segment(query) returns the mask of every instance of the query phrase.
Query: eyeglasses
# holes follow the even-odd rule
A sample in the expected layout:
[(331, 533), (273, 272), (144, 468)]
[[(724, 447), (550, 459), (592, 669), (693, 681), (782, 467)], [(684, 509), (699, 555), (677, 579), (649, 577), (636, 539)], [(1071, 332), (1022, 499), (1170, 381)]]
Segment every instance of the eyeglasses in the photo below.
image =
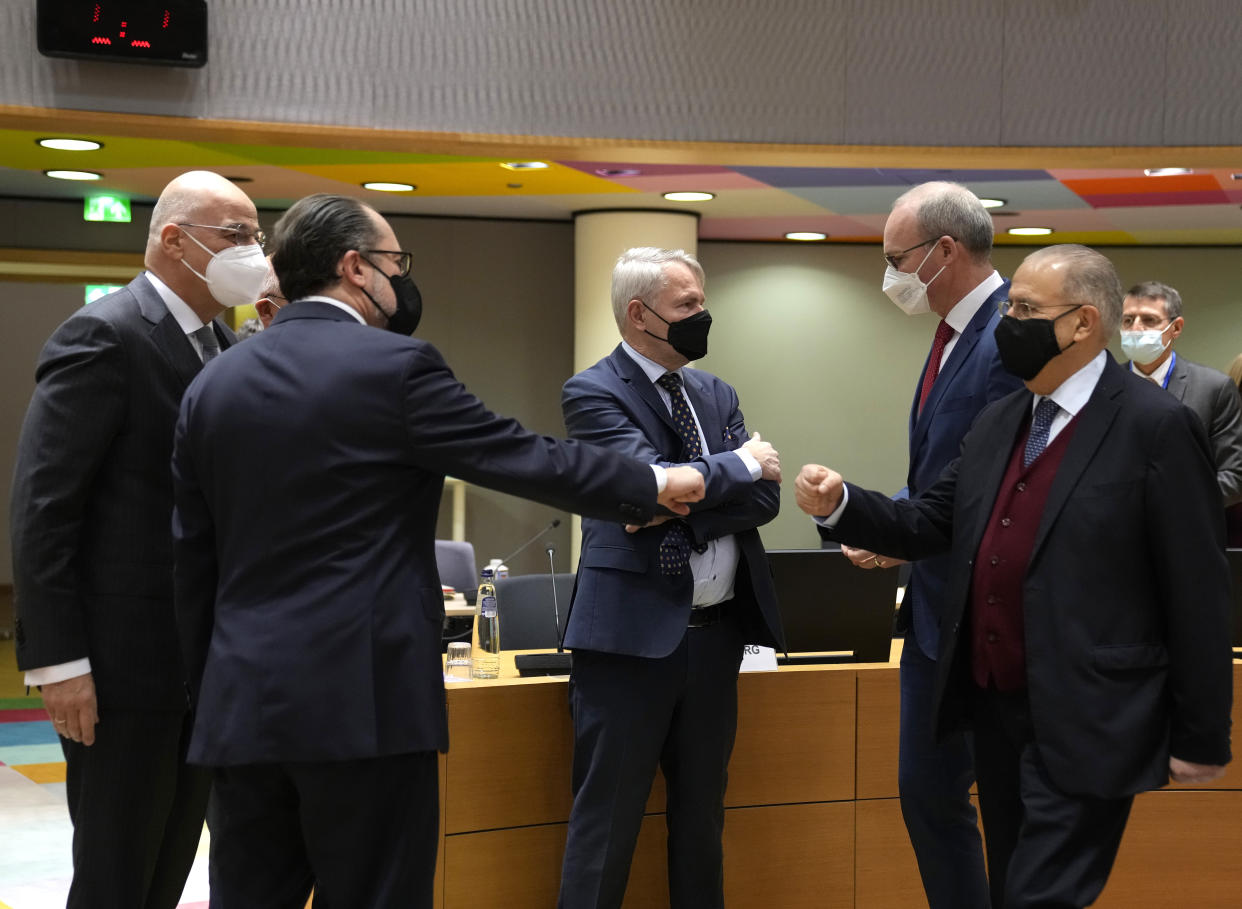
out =
[(885, 254), (884, 257), (887, 263), (895, 269), (899, 268), (901, 263), (910, 252), (938, 241), (941, 237), (934, 237), (893, 254)]
[(1140, 313), (1136, 314), (1123, 315), (1120, 327), (1124, 330), (1131, 330), (1136, 328), (1146, 330), (1163, 329), (1171, 325), (1171, 320), (1147, 314)]
[(265, 301), (268, 302), (277, 309), (284, 308), (282, 307), (288, 303), (287, 298), (276, 294), (268, 294), (261, 298), (259, 302)]
[(394, 257), (394, 261), (398, 266), (398, 276), (406, 276), (410, 273), (412, 266), (412, 253), (403, 251), (395, 251), (376, 249), (369, 249), (365, 252), (382, 254)]
[(1011, 316), (1016, 319), (1023, 320), (1030, 318), (1036, 314), (1055, 309), (1079, 308), (1084, 304), (1055, 304), (1047, 306), (1035, 306), (1022, 302), (1004, 300), (997, 303), (998, 312), (1003, 316)]
[(192, 227), (215, 230), (227, 233), (225, 239), (234, 245), (242, 246), (256, 244), (265, 249), (267, 240), (266, 234), (261, 230), (252, 230), (247, 225), (237, 224), (223, 226), (200, 224), (188, 222), (176, 222), (179, 227)]

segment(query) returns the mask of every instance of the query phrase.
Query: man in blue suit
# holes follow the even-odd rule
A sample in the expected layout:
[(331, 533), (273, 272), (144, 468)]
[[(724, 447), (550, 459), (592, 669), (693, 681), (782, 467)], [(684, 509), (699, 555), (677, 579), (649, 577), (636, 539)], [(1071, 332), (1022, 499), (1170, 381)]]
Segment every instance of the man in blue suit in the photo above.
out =
[(565, 643), (575, 651), (569, 692), (575, 735), (572, 807), (558, 904), (565, 909), (620, 907), (647, 799), (658, 765), (666, 780), (670, 904), (675, 909), (723, 906), (723, 801), (737, 718), (737, 675), (746, 642), (783, 646), (783, 635), (764, 548), (756, 528), (774, 518), (779, 508), (780, 456), (769, 443), (747, 433), (735, 390), (719, 378), (686, 366), (705, 355), (711, 318), (704, 307), (703, 270), (685, 251), (639, 248), (626, 251), (614, 268), (611, 297), (623, 341), (609, 356), (566, 382), (561, 403), (570, 437), (607, 447), (641, 461), (669, 466), (688, 463), (703, 474), (707, 493), (684, 519), (659, 518), (643, 527), (584, 519), (581, 558)]
[[(273, 263), (287, 299), (268, 329), (234, 349), (188, 388), (181, 408), (173, 450), (176, 612), (195, 713), (188, 760), (214, 768), (211, 876), (213, 909), (258, 906), (301, 909), (314, 883), (317, 904), (378, 909), (432, 906), (438, 825), (437, 752), (448, 748), (440, 645), (443, 605), (434, 552), (434, 528), (445, 474), (618, 524), (649, 521), (659, 503), (685, 513), (683, 502), (702, 496), (702, 476), (691, 468), (655, 467), (591, 446), (539, 436), (489, 411), (456, 380), (434, 347), (409, 337), (421, 313), (421, 297), (409, 275), (411, 258), (380, 214), (353, 199), (322, 194), (298, 201), (277, 224)], [(239, 465), (266, 465), (263, 485), (238, 483)]]
[[(935, 481), (945, 466), (957, 457), (964, 436), (982, 407), (1021, 386), (1019, 380), (1001, 366), (993, 334), (1009, 285), (991, 265), (993, 220), (974, 193), (955, 183), (933, 182), (914, 187), (896, 200), (884, 231), (884, 254), (888, 265), (883, 284), (884, 293), (909, 316), (934, 311), (941, 319), (915, 389), (909, 420), (909, 464), (907, 486), (898, 497), (915, 497)], [(932, 704), (938, 642), (938, 623), (950, 567), (948, 555), (914, 562), (898, 622), (906, 636), (901, 661), (899, 788), (903, 815), (916, 856), (930, 909), (988, 909), (989, 897), (981, 842), (968, 792), (975, 777), (970, 744), (964, 733), (957, 733), (938, 743), (933, 739)], [(854, 563), (864, 568), (889, 567), (901, 560), (843, 546)]]

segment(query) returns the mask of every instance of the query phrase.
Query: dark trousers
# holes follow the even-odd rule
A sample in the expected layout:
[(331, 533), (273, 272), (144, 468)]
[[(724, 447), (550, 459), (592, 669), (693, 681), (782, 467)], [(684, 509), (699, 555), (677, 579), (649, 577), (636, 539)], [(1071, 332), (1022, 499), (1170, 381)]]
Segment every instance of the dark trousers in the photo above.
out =
[(934, 691), (937, 664), (919, 649), (912, 630), (907, 633), (900, 668), (901, 701), (899, 761), (900, 804), (930, 909), (987, 909), (990, 903), (983, 848), (969, 791), (974, 779), (974, 760), (969, 737), (959, 732), (937, 743), (933, 735)]
[(1133, 798), (1103, 799), (1071, 795), (1062, 791), (1049, 776), (1036, 743), (1025, 692), (1010, 693), (976, 690), (972, 707), (979, 797), (986, 841), (993, 909), (1080, 909), (1093, 903), (1104, 887), (1119, 848)]
[(90, 747), (62, 738), (61, 743), (66, 760), (66, 789), (69, 812), (74, 828), (72, 851), (74, 870), (66, 909), (173, 909), (179, 902), (200, 841), (211, 775), (184, 762), (191, 728), (188, 714), (174, 712), (102, 710), (93, 743)]
[(723, 906), (723, 801), (737, 721), (737, 679), (745, 641), (735, 621), (729, 616), (713, 626), (689, 629), (676, 651), (664, 659), (648, 659), (575, 649), (569, 694), (575, 735), (573, 767), (574, 801), (570, 817), (558, 905), (563, 909), (614, 909), (622, 903), (642, 818), (657, 766), (662, 769), (667, 785), (666, 819), (670, 902), (672, 909), (718, 909)]
[(438, 834), (438, 768), (436, 752), (421, 752), (361, 760), (257, 764), (215, 769), (211, 811), (210, 909), (303, 909), (313, 886), (316, 909), (432, 909)]

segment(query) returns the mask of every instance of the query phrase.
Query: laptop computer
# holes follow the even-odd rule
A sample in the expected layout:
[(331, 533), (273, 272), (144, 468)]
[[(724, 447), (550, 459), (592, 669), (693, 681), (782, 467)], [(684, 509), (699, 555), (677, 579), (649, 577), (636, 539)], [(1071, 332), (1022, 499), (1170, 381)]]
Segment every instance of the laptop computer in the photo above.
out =
[(896, 610), (897, 569), (860, 569), (851, 564), (840, 551), (816, 549), (812, 550), (768, 550), (767, 555), (776, 590), (789, 656), (778, 655), (779, 663), (885, 662), (889, 661)]

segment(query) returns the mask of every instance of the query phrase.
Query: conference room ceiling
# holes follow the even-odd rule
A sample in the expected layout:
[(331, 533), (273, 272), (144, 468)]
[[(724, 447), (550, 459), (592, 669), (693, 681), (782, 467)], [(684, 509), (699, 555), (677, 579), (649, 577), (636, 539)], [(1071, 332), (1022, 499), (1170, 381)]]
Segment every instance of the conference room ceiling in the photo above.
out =
[[(667, 154), (675, 163), (541, 158), (539, 169), (511, 169), (512, 158), (419, 153), (288, 144), (251, 144), (73, 133), (102, 142), (103, 148), (87, 152), (56, 151), (38, 146), (49, 131), (0, 129), (0, 197), (70, 200), (99, 192), (122, 193), (136, 202), (151, 202), (172, 177), (188, 169), (206, 168), (236, 179), (264, 212), (274, 212), (313, 191), (353, 195), (389, 214), (566, 221), (579, 211), (607, 209), (653, 209), (699, 213), (699, 237), (705, 240), (779, 241), (792, 231), (823, 232), (829, 242), (878, 242), (892, 200), (909, 186), (937, 178), (962, 182), (981, 197), (1004, 200), (993, 212), (998, 243), (1078, 242), (1094, 245), (1242, 245), (1242, 160), (1236, 168), (1194, 168), (1188, 173), (1150, 175), (1140, 168), (1026, 168), (978, 167), (976, 154), (969, 168), (768, 166), (685, 163), (686, 155)], [(44, 173), (57, 168), (97, 172), (102, 178), (89, 182), (56, 180)], [(662, 195), (673, 191), (707, 192), (715, 197), (704, 202), (671, 202)], [(393, 193), (364, 189), (363, 182), (410, 183), (415, 189)], [(1048, 236), (1012, 236), (1006, 231), (1018, 227), (1052, 228)], [(1163, 159), (1150, 161), (1151, 169), (1179, 164)]]

